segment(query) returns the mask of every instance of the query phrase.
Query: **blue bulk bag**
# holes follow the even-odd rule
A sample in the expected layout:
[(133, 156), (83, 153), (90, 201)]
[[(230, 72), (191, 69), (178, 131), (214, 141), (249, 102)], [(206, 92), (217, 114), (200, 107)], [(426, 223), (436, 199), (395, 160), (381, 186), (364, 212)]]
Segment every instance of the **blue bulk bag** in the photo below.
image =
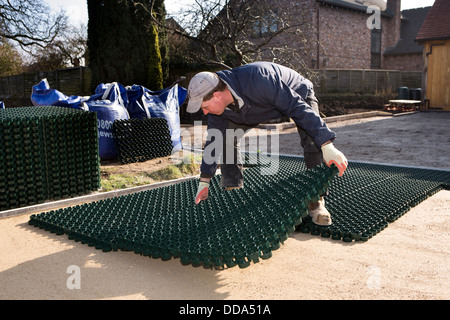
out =
[(79, 109), (81, 109), (82, 105), (83, 97), (77, 96), (68, 96), (55, 89), (51, 89), (46, 78), (45, 78), (36, 85), (32, 87), (31, 100), (34, 106), (56, 106), (69, 107)]
[(147, 106), (147, 101), (149, 98), (147, 97), (149, 94), (147, 89), (140, 85), (133, 85), (126, 88), (127, 91), (128, 101), (127, 109), (131, 119), (136, 119), (151, 118), (151, 116)]
[(0, 101), (0, 109), (5, 109), (5, 106), (3, 101)]
[[(187, 91), (186, 89), (176, 84), (172, 86), (158, 91), (152, 91), (143, 87), (142, 88), (143, 92), (142, 97), (142, 105), (144, 105), (152, 118), (166, 118), (170, 130), (172, 143), (173, 147), (172, 152), (178, 151), (182, 149), (180, 120), (179, 115), (179, 107), (185, 100), (187, 96)], [(139, 115), (143, 116), (142, 111)], [(128, 108), (133, 107), (129, 105)]]
[(116, 93), (120, 92), (120, 87), (118, 83), (113, 83), (105, 86), (101, 85), (103, 89), (99, 90), (99, 92), (90, 97), (87, 101), (83, 102), (83, 109), (86, 111), (97, 112), (97, 119), (99, 143), (99, 157), (103, 160), (117, 159), (118, 153), (112, 131), (113, 122), (118, 119), (129, 119), (129, 115), (128, 112), (123, 104), (124, 102), (122, 98)]
[(94, 95), (89, 98), (89, 100), (106, 100), (115, 101), (120, 104), (127, 108), (128, 102), (128, 97), (126, 88), (118, 82), (111, 83), (106, 84), (102, 83), (96, 87)]
[[(152, 91), (140, 85), (135, 85), (126, 87), (128, 98), (128, 104), (127, 109), (130, 115), (130, 118), (135, 118), (139, 119), (144, 118), (151, 118), (151, 115), (149, 111), (149, 106), (153, 105), (155, 99), (154, 95), (163, 95), (169, 91), (175, 84), (170, 87), (159, 91)], [(187, 90), (182, 87), (178, 87), (178, 107), (183, 104), (187, 96)], [(165, 100), (168, 97), (164, 97)]]
[(108, 100), (93, 100), (84, 103), (84, 110), (97, 113), (97, 120), (99, 144), (99, 155), (102, 160), (116, 159), (118, 155), (118, 152), (116, 147), (112, 130), (112, 126), (115, 120), (120, 119), (129, 119), (128, 113), (123, 107), (123, 106), (116, 102), (112, 102)]

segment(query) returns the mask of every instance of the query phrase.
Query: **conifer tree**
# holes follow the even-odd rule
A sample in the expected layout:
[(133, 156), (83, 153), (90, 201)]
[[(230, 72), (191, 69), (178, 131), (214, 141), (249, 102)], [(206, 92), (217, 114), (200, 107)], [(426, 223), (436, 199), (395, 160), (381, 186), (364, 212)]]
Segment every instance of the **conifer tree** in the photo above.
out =
[[(150, 0), (150, 2), (154, 1), (153, 6), (153, 10), (156, 18), (163, 27), (157, 26), (158, 30), (158, 34), (159, 48), (161, 56), (161, 64), (163, 75), (163, 79), (165, 86), (169, 85), (166, 82), (169, 76), (169, 66), (170, 62), (169, 53), (169, 46), (167, 30), (164, 26), (166, 26), (166, 11), (165, 7), (164, 0)], [(152, 23), (149, 20), (148, 23)]]
[(161, 62), (161, 55), (159, 47), (159, 41), (157, 28), (154, 24), (151, 27), (151, 40), (149, 43), (149, 48), (150, 52), (149, 59), (149, 78), (148, 85), (150, 89), (155, 90), (159, 90), (163, 89), (163, 72)]
[[(155, 0), (148, 0), (139, 2), (130, 0), (101, 1), (95, 0), (88, 0), (88, 10), (89, 16), (88, 33), (89, 66), (92, 73), (92, 89), (101, 83), (118, 82), (124, 85), (140, 84), (152, 90), (162, 89), (164, 77), (160, 71), (162, 59), (157, 36), (155, 37), (156, 27), (152, 26), (147, 7)], [(157, 15), (165, 14), (164, 7)]]

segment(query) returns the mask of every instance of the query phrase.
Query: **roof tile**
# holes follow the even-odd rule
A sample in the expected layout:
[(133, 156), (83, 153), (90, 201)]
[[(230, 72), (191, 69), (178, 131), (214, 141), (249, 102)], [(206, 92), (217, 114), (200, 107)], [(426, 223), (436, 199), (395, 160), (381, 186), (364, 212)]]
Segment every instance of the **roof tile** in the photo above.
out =
[(450, 0), (435, 0), (435, 2), (433, 5), (416, 37), (416, 41), (450, 39)]

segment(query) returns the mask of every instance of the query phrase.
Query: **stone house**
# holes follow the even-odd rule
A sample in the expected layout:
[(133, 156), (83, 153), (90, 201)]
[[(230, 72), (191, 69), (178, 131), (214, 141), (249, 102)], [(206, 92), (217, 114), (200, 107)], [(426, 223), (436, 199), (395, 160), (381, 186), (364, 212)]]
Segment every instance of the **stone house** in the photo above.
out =
[(301, 11), (306, 12), (305, 18), (311, 22), (307, 37), (312, 44), (305, 53), (306, 64), (315, 69), (333, 68), (356, 69), (387, 69), (407, 71), (422, 71), (421, 45), (417, 44), (414, 40), (430, 8), (425, 8), (401, 11), (401, 0), (343, 0), (308, 0), (292, 1), (285, 0), (276, 2), (281, 10), (289, 10), (293, 17), (300, 16)]
[[(328, 69), (332, 68), (353, 69), (386, 69), (408, 71), (422, 71), (422, 65), (421, 58), (422, 46), (413, 41), (428, 12), (429, 8), (401, 11), (401, 0), (300, 0), (296, 1), (286, 0), (273, 1), (273, 12), (278, 13), (288, 14), (287, 23), (295, 24), (299, 18), (307, 21), (307, 27), (302, 27), (303, 38), (296, 39), (291, 37), (284, 39), (283, 35), (279, 35), (276, 40), (280, 44), (286, 43), (296, 46), (298, 53), (302, 56), (303, 62), (307, 67), (314, 69)], [(268, 30), (276, 30), (277, 26), (269, 26)]]
[[(336, 0), (306, 0), (311, 2), (313, 18), (312, 22), (313, 28), (312, 32), (316, 35), (317, 43), (311, 54), (315, 67), (320, 69), (325, 68), (366, 69), (373, 68), (377, 69), (382, 68), (384, 60), (382, 53), (397, 42), (400, 37), (400, 0), (388, 0), (387, 4), (382, 1)], [(379, 9), (368, 10), (369, 5), (374, 5)]]
[[(269, 5), (271, 11), (281, 18), (272, 24), (253, 27), (260, 32), (252, 32), (248, 42), (257, 42), (282, 28), (284, 23), (291, 25), (300, 25), (301, 35), (290, 33), (281, 33), (270, 41), (276, 47), (290, 47), (296, 54), (301, 64), (297, 65), (293, 63), (292, 67), (312, 69), (377, 69), (421, 72), (423, 68), (422, 50), (423, 46), (415, 41), (416, 36), (426, 17), (431, 7), (413, 9), (401, 11), (401, 0), (261, 0)], [(280, 59), (278, 55), (274, 58), (273, 50), (269, 47), (266, 52), (252, 59), (257, 60), (263, 60), (279, 62), (292, 62), (289, 56)], [(242, 0), (235, 0), (237, 7), (242, 6)], [(224, 10), (218, 14), (227, 17)], [(176, 44), (176, 50), (182, 47)], [(233, 0), (229, 3), (233, 7)]]

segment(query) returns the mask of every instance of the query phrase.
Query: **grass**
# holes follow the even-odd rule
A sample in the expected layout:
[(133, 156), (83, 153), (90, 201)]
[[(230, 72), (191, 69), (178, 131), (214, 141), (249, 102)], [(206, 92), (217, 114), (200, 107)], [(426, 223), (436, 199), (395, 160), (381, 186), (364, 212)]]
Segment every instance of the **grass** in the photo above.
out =
[(119, 189), (123, 189), (137, 186), (142, 185), (154, 183), (155, 181), (145, 177), (141, 175), (134, 175), (130, 173), (120, 174), (102, 175), (101, 184), (102, 189), (101, 190), (102, 192), (106, 192)]
[(185, 158), (179, 163), (174, 165), (170, 165), (162, 169), (153, 172), (143, 173), (141, 172), (137, 174), (132, 172), (124, 173), (115, 173), (106, 171), (102, 171), (101, 182), (102, 192), (128, 188), (165, 181), (177, 179), (198, 174), (199, 172), (200, 163), (197, 157), (193, 155)]

